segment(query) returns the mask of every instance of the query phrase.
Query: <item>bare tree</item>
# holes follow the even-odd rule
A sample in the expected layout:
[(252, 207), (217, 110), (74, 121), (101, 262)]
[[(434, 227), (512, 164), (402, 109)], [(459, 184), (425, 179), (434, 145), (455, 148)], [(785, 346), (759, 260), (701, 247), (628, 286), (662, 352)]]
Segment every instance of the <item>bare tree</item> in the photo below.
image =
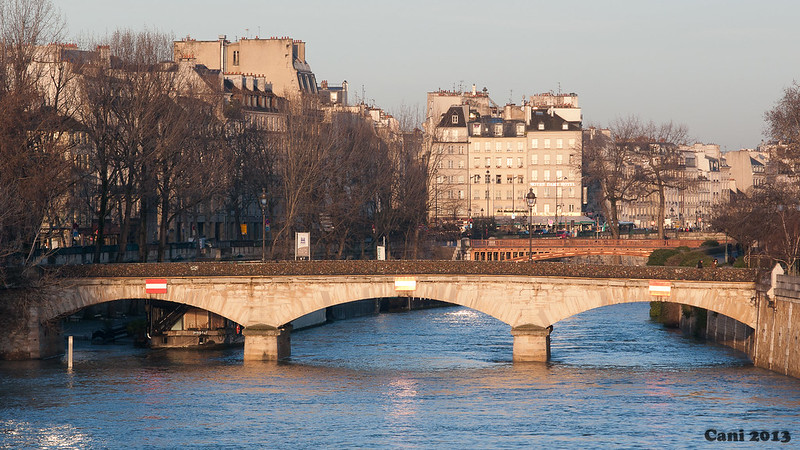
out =
[(800, 84), (794, 82), (791, 86), (785, 89), (783, 97), (779, 100), (773, 108), (765, 113), (767, 135), (775, 144), (770, 160), (770, 164), (777, 166), (780, 172), (795, 178), (800, 175)]
[[(618, 239), (620, 235), (619, 220), (619, 209), (622, 203), (635, 200), (639, 194), (640, 178), (635, 177), (634, 168), (634, 147), (624, 143), (629, 136), (627, 128), (619, 127), (614, 132), (592, 129), (584, 135), (583, 150), (583, 171), (586, 184), (597, 183), (600, 189), (600, 201), (613, 238)], [(616, 139), (623, 141), (618, 143)]]
[(658, 234), (660, 239), (665, 239), (666, 195), (666, 188), (685, 189), (689, 180), (685, 178), (681, 168), (682, 154), (678, 147), (686, 144), (688, 139), (688, 129), (682, 125), (677, 125), (671, 122), (658, 125), (652, 122), (643, 125), (633, 118), (630, 125), (638, 136), (634, 136), (626, 144), (633, 145), (641, 165), (640, 175), (642, 179), (643, 196), (647, 197), (653, 194), (657, 196), (658, 204), (657, 214)]
[(70, 143), (63, 138), (65, 117), (59, 109), (59, 103), (51, 103), (49, 95), (55, 88), (47, 84), (45, 67), (38, 59), (42, 44), (59, 39), (63, 23), (50, 2), (45, 0), (2, 0), (0, 4), (0, 187), (0, 283), (6, 285), (5, 269), (12, 266), (30, 267), (43, 222), (49, 216), (55, 222), (54, 207), (68, 186), (69, 167), (65, 158)]

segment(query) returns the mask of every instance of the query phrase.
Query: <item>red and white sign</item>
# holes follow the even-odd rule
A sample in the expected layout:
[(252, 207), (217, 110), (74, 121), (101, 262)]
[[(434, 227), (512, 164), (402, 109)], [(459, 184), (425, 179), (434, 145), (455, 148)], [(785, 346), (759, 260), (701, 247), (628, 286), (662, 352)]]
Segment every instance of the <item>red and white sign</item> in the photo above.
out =
[(146, 293), (151, 294), (167, 294), (167, 279), (146, 279)]
[(671, 294), (671, 281), (661, 281), (651, 280), (649, 283), (649, 293), (654, 296), (669, 297)]

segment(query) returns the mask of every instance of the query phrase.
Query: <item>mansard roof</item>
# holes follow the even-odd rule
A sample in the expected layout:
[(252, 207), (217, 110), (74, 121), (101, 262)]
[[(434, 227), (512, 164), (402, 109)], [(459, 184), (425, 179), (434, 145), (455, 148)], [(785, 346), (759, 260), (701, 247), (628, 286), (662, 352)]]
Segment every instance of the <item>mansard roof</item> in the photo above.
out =
[(449, 108), (442, 116), (442, 118), (439, 123), (437, 127), (458, 127), (462, 128), (467, 126), (467, 121), (464, 114), (464, 108), (459, 105), (454, 105)]
[[(543, 109), (533, 109), (531, 116), (531, 120), (527, 131), (537, 132), (536, 131), (580, 131), (582, 128), (581, 122), (571, 122), (564, 119), (555, 112), (551, 113)], [(541, 122), (544, 126), (543, 130), (539, 129), (539, 125)], [(564, 130), (564, 124), (567, 123), (567, 129)]]

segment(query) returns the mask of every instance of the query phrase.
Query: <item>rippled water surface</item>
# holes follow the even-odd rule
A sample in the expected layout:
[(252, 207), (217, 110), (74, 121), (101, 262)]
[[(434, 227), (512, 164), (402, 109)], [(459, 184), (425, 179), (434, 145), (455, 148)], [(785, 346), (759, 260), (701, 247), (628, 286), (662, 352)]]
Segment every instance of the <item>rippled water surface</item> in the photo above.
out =
[(290, 363), (243, 363), (241, 349), (208, 352), (138, 350), (124, 346), (97, 346), (77, 342), (74, 371), (68, 373), (62, 361), (0, 362), (0, 446), (99, 448), (140, 447), (169, 448), (179, 447), (304, 448), (312, 445), (325, 447), (460, 448), (512, 448), (544, 443), (555, 448), (641, 447), (691, 448), (706, 445), (729, 448), (731, 443), (707, 443), (704, 431), (784, 430), (791, 433), (792, 442), (760, 444), (790, 447), (800, 443), (800, 381), (752, 367), (745, 355), (722, 347), (696, 342), (648, 321), (648, 304), (628, 304), (597, 309), (558, 323), (552, 335), (552, 361), (547, 364), (511, 364), (512, 340), (509, 327), (483, 314), (457, 307), (352, 319), (293, 333)]

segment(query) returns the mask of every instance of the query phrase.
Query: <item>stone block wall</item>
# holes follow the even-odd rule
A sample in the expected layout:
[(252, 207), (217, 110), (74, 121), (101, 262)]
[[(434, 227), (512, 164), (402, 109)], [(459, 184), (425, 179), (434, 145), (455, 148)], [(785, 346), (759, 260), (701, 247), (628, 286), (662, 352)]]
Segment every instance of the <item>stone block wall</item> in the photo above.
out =
[(706, 333), (706, 339), (735, 349), (752, 355), (753, 340), (754, 330), (748, 326), (729, 317), (709, 310), (707, 314)]
[(64, 353), (65, 346), (60, 324), (55, 322), (40, 323), (38, 309), (32, 306), (22, 307), (16, 302), (8, 300), (8, 296), (0, 300), (0, 328), (5, 336), (0, 341), (0, 359), (11, 360), (23, 360), (48, 358)]
[(772, 297), (763, 295), (759, 302), (759, 320), (753, 354), (753, 359), (756, 366), (794, 377), (800, 378), (800, 277), (791, 277), (778, 274)]

